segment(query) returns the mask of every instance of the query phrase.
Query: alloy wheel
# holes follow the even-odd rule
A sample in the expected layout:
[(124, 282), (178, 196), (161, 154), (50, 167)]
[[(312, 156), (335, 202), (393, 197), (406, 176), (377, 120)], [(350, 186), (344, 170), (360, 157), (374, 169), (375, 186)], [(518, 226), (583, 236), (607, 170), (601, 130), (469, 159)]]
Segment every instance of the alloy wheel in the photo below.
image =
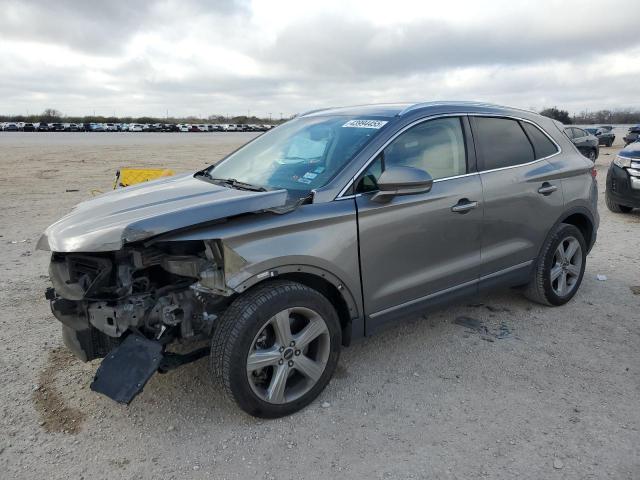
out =
[(293, 307), (281, 311), (269, 319), (254, 338), (247, 356), (246, 367), (248, 381), (254, 393), (265, 402), (279, 404), (291, 402), (306, 394), (318, 382), (325, 370), (330, 355), (330, 339), (329, 330), (323, 318), (315, 311), (302, 307)]
[(564, 297), (570, 294), (577, 284), (581, 273), (583, 259), (582, 256), (582, 249), (578, 240), (574, 236), (570, 236), (563, 239), (558, 245), (554, 254), (552, 265), (550, 272), (551, 285), (555, 293), (560, 297)]

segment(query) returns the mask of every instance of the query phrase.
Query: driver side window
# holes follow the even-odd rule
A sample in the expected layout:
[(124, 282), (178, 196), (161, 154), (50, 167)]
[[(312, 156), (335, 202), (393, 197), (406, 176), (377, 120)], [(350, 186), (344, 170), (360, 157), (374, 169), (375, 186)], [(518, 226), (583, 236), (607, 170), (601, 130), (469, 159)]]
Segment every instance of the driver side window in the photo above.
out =
[(359, 181), (356, 187), (356, 193), (363, 193), (377, 190), (377, 182), (384, 169), (395, 166), (409, 166), (426, 171), (435, 179), (446, 178), (467, 173), (466, 153), (463, 132), (460, 118), (452, 117), (432, 120), (416, 125), (400, 135), (387, 146), (369, 166)]

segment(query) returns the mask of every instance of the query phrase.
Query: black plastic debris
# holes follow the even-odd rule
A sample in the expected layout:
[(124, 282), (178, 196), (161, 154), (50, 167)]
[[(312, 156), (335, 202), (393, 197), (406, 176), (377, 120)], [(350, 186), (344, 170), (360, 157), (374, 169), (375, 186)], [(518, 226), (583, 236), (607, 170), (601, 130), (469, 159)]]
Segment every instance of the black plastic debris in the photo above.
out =
[(90, 386), (91, 390), (102, 394), (119, 403), (128, 404), (141, 392), (147, 382), (157, 370), (163, 358), (163, 347), (161, 343), (136, 335), (129, 335), (125, 340), (105, 357), (97, 371), (93, 381)]

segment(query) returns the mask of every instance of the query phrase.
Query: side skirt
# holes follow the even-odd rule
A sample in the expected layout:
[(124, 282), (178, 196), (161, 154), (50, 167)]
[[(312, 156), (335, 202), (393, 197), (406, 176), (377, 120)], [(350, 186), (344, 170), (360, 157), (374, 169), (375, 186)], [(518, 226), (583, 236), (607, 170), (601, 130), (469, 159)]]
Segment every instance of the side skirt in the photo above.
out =
[(531, 260), (482, 277), (478, 279), (437, 292), (368, 315), (366, 321), (366, 327), (367, 336), (377, 333), (396, 321), (410, 317), (420, 313), (424, 313), (438, 309), (466, 298), (472, 297), (487, 293), (496, 289), (519, 286), (527, 283), (530, 277), (533, 260)]

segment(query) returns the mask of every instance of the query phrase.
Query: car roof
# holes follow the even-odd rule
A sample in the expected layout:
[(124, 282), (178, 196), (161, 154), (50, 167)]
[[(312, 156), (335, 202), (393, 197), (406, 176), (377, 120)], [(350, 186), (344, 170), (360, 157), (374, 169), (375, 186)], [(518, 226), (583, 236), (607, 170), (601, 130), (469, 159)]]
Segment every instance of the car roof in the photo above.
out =
[(388, 117), (401, 116), (419, 111), (438, 113), (448, 110), (459, 112), (459, 111), (480, 112), (496, 114), (508, 114), (516, 111), (518, 112), (537, 115), (536, 113), (516, 108), (481, 102), (465, 101), (430, 101), (432, 102), (406, 103), (393, 103), (361, 105), (327, 108), (308, 111), (300, 115), (301, 117), (338, 115), (351, 116), (373, 116)]

